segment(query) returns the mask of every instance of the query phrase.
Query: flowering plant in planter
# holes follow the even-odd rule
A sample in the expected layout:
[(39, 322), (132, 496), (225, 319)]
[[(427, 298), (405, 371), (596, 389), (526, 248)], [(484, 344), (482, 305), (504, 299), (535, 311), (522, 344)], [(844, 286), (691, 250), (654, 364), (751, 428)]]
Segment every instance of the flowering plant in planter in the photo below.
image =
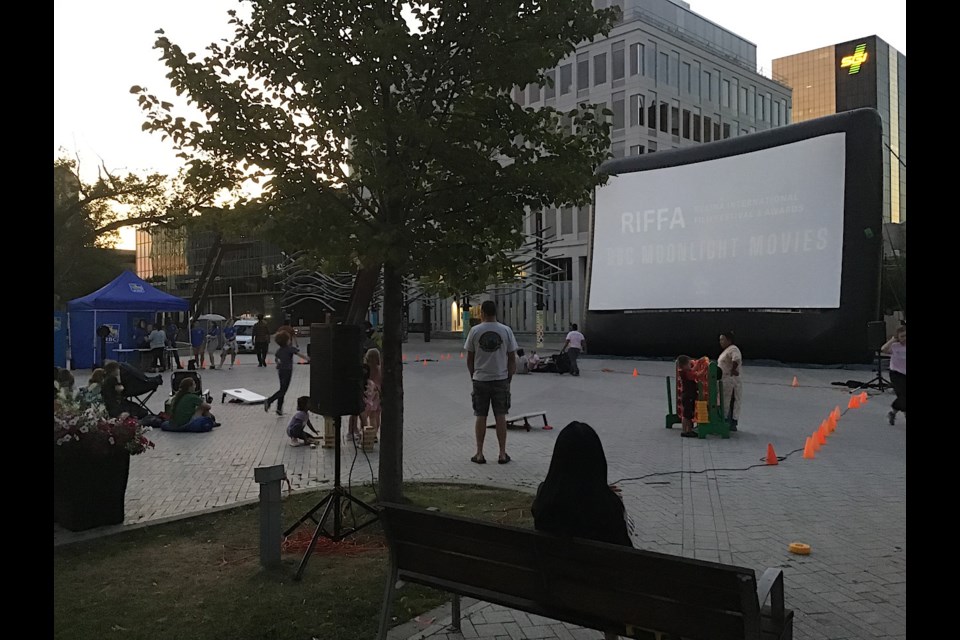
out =
[(91, 403), (78, 396), (59, 397), (54, 406), (54, 439), (57, 450), (82, 452), (94, 455), (102, 455), (122, 450), (131, 455), (141, 454), (155, 445), (145, 436), (152, 428), (140, 424), (138, 420), (125, 413), (116, 418), (110, 417), (102, 403), (97, 402)]

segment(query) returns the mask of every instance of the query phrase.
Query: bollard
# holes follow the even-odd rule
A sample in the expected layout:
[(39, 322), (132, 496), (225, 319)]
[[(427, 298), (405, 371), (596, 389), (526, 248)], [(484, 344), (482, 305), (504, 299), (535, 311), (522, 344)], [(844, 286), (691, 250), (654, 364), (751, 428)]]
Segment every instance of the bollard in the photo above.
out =
[(283, 464), (274, 466), (254, 468), (255, 480), (260, 486), (260, 562), (263, 567), (268, 568), (279, 566), (281, 559), (281, 544), (282, 540), (281, 529), (282, 505), (281, 498), (282, 488), (281, 483), (286, 476)]

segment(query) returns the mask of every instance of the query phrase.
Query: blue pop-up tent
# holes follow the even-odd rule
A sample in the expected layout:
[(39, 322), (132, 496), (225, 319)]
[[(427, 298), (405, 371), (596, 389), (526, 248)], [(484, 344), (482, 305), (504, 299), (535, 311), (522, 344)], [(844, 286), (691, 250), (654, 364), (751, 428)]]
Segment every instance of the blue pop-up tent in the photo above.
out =
[[(144, 281), (131, 272), (125, 271), (114, 280), (97, 291), (68, 303), (72, 367), (76, 369), (91, 368), (105, 358), (116, 358), (115, 352), (126, 340), (128, 347), (132, 346), (128, 333), (134, 322), (133, 318), (155, 313), (185, 311), (190, 307), (187, 301), (159, 290)], [(100, 341), (96, 334), (97, 327), (110, 326), (114, 333), (107, 339), (106, 353), (99, 357)]]

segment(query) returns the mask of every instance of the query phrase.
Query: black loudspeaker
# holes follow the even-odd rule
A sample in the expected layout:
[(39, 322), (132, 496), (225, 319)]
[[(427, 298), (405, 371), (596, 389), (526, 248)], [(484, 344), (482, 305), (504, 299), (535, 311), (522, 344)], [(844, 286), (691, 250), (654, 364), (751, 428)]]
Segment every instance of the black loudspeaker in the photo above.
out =
[(877, 350), (887, 341), (886, 328), (886, 323), (882, 321), (867, 322), (867, 333), (870, 350)]
[(363, 327), (356, 325), (311, 324), (309, 349), (310, 363), (310, 403), (312, 411), (323, 416), (346, 416), (359, 415), (364, 410), (363, 393), (363, 377), (361, 355)]

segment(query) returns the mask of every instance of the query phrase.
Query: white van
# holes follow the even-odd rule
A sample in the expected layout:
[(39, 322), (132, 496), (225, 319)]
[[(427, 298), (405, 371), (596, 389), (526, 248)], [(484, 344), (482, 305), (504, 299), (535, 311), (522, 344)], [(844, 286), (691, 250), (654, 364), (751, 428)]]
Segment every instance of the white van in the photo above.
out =
[(257, 321), (252, 319), (243, 319), (237, 320), (234, 324), (236, 331), (236, 337), (238, 353), (250, 353), (254, 352), (254, 346), (252, 334), (252, 330)]

